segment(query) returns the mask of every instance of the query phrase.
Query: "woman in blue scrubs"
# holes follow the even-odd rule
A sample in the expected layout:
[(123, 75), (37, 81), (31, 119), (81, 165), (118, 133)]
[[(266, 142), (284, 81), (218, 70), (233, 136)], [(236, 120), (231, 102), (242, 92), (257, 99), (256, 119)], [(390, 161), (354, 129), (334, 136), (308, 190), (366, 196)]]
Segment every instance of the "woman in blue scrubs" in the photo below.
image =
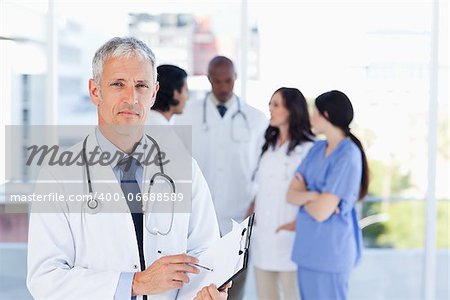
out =
[(348, 283), (351, 271), (361, 258), (362, 239), (355, 208), (356, 202), (363, 199), (368, 190), (369, 174), (366, 156), (360, 141), (352, 134), (349, 126), (353, 118), (353, 108), (351, 102), (345, 94), (339, 91), (331, 91), (321, 95), (316, 99), (314, 112), (311, 120), (314, 132), (325, 136), (326, 140), (316, 142), (298, 168), (295, 176), (290, 185), (287, 197), (290, 203), (300, 206), (297, 217), (296, 234), (292, 256), (292, 260), (298, 264), (298, 274), (299, 288), (302, 300), (332, 300), (347, 299)]

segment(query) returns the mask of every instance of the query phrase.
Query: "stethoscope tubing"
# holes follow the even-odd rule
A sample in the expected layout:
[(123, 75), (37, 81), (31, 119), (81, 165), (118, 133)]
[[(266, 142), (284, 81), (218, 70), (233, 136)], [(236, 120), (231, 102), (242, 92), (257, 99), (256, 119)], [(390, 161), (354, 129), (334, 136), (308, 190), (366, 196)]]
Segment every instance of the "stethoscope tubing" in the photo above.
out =
[[(207, 106), (207, 101), (208, 97), (213, 93), (209, 92), (208, 92), (204, 98), (203, 102), (202, 117), (202, 122), (204, 126), (207, 126), (207, 112), (206, 114)], [(237, 101), (237, 105), (238, 107), (236, 111), (233, 114), (231, 118), (234, 119), (237, 115), (241, 114), (246, 122), (247, 123), (248, 122), (246, 114), (242, 111), (241, 107), (241, 103), (240, 99), (236, 94), (235, 96)]]
[[(166, 174), (165, 174), (162, 162), (162, 158), (160, 148), (158, 144), (155, 139), (148, 135), (145, 136), (156, 146), (159, 162), (160, 172), (154, 173), (150, 180), (149, 195), (152, 186), (154, 185), (157, 176), (161, 176), (171, 185), (172, 193), (176, 193), (176, 189), (175, 184), (172, 178)], [(85, 168), (89, 195), (94, 195), (93, 191), (88, 160), (87, 159), (87, 152), (86, 148), (87, 142), (89, 135), (83, 141), (82, 155)], [(166, 232), (162, 232), (155, 228), (151, 230), (148, 229), (147, 224), (145, 226), (150, 233), (154, 235), (160, 235), (167, 236), (171, 231), (173, 226), (174, 218), (174, 208), (175, 204), (172, 202), (172, 212), (170, 226)], [(98, 212), (100, 204), (98, 200), (93, 197), (91, 197), (86, 204), (89, 209), (94, 213)]]
[[(242, 111), (241, 106), (241, 102), (240, 98), (236, 95), (235, 96), (237, 101), (237, 105), (238, 107), (231, 117), (231, 121), (233, 122), (235, 118), (239, 115), (243, 117), (247, 130), (250, 130), (250, 128), (246, 114)], [(202, 123), (204, 131), (208, 131), (209, 129), (207, 118), (207, 111), (206, 113), (207, 107), (207, 101), (209, 97), (211, 94), (211, 92), (208, 92), (204, 98), (202, 108)]]

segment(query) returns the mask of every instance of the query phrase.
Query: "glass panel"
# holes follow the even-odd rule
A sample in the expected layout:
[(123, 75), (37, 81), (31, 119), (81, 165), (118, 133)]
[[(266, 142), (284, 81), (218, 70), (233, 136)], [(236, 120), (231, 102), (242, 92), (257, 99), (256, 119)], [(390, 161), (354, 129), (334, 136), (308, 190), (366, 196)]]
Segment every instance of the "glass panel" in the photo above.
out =
[(32, 299), (26, 287), (26, 246), (28, 230), (28, 214), (11, 214), (5, 212), (6, 208), (4, 204), (4, 152), (5, 148), (3, 126), (7, 124), (41, 124), (45, 122), (45, 104), (47, 84), (47, 37), (46, 18), (48, 1), (2, 1), (0, 15), (2, 26), (0, 26), (1, 73), (0, 77), (1, 112), (1, 120), (0, 165), (2, 169), (2, 175), (0, 179), (0, 299)]
[(449, 107), (449, 50), (448, 46), (449, 34), (449, 26), (448, 22), (449, 12), (449, 2), (440, 2), (439, 27), (439, 58), (438, 107), (438, 130), (437, 134), (438, 142), (437, 165), (436, 188), (436, 192), (438, 200), (437, 243), (436, 272), (436, 299), (450, 299), (450, 269), (450, 193), (449, 182), (450, 158)]

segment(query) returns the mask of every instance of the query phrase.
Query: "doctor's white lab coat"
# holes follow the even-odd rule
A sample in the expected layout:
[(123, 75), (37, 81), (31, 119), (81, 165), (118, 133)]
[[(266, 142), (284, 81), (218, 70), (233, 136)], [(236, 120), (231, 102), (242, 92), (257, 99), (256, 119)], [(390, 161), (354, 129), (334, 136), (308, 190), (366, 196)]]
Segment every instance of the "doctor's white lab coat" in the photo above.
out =
[(176, 116), (177, 115), (173, 115), (170, 120), (168, 120), (159, 112), (154, 110), (150, 110), (148, 116), (146, 125), (173, 125), (175, 124)]
[(257, 184), (257, 191), (255, 199), (255, 224), (253, 228), (251, 247), (252, 259), (255, 266), (266, 271), (297, 271), (297, 265), (291, 260), (291, 256), (296, 232), (283, 230), (276, 232), (279, 227), (296, 219), (299, 207), (287, 202), (286, 195), (291, 181), (300, 163), (306, 156), (313, 144), (312, 142), (305, 142), (295, 147), (289, 155), (287, 155), (289, 140), (280, 147), (275, 148), (269, 147), (261, 158), (255, 180)]
[[(84, 203), (76, 202), (52, 204), (51, 208), (53, 212), (30, 212), (27, 285), (34, 299), (113, 299), (121, 272), (140, 272), (139, 254), (133, 221), (125, 199), (115, 204), (114, 212), (90, 214)], [(153, 235), (146, 228), (157, 228), (164, 233), (170, 225), (171, 213), (152, 213), (144, 216), (144, 254), (147, 268), (159, 257), (158, 250), (166, 254), (186, 253), (195, 255), (205, 250), (219, 235), (216, 217), (208, 187), (195, 161), (192, 159), (192, 185), (185, 185), (184, 189), (190, 188), (188, 194), (192, 193), (192, 211), (175, 212), (172, 230), (167, 236)], [(68, 166), (43, 169), (40, 179), (54, 181), (51, 189), (37, 184), (36, 193), (56, 192), (65, 195), (87, 193), (87, 187), (85, 166)], [(97, 165), (90, 166), (93, 190), (98, 193), (123, 193), (111, 167)], [(155, 165), (144, 166), (144, 191), (148, 190), (150, 177), (158, 170)], [(147, 297), (151, 299), (176, 299), (177, 290), (172, 290), (166, 293)], [(98, 144), (93, 130), (89, 136), (87, 143), (87, 152), (92, 151)], [(176, 171), (167, 164), (165, 174), (172, 175)], [(71, 149), (76, 153), (80, 153), (82, 146), (82, 142)]]

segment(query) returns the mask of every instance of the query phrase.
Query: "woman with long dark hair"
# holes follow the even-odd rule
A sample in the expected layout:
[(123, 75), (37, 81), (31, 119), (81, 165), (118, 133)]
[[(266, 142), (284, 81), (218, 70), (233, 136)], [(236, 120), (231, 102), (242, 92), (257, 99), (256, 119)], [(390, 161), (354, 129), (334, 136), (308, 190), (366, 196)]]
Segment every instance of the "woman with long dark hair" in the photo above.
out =
[(288, 197), (288, 202), (300, 206), (297, 217), (296, 234), (292, 258), (298, 264), (298, 275), (299, 287), (302, 300), (310, 300), (347, 299), (348, 284), (351, 271), (360, 260), (362, 245), (362, 237), (357, 218), (355, 207), (357, 201), (362, 200), (368, 191), (369, 173), (366, 156), (360, 141), (352, 134), (349, 126), (353, 118), (353, 108), (349, 98), (343, 93), (335, 90), (320, 95), (315, 101), (315, 107), (312, 119), (312, 125), (315, 133), (325, 135), (326, 140), (316, 142), (306, 157), (299, 166), (289, 188)]
[(255, 266), (256, 280), (259, 299), (279, 299), (282, 293), (285, 299), (299, 299), (297, 284), (296, 264), (290, 260), (294, 240), (295, 220), (298, 208), (286, 202), (285, 199), (289, 184), (295, 173), (295, 169), (313, 145), (313, 134), (311, 130), (308, 110), (305, 98), (298, 89), (281, 87), (272, 95), (270, 102), (270, 124), (265, 133), (265, 140), (260, 157), (259, 166), (255, 174), (255, 181), (258, 187), (255, 199), (256, 222), (252, 239), (252, 259)]

